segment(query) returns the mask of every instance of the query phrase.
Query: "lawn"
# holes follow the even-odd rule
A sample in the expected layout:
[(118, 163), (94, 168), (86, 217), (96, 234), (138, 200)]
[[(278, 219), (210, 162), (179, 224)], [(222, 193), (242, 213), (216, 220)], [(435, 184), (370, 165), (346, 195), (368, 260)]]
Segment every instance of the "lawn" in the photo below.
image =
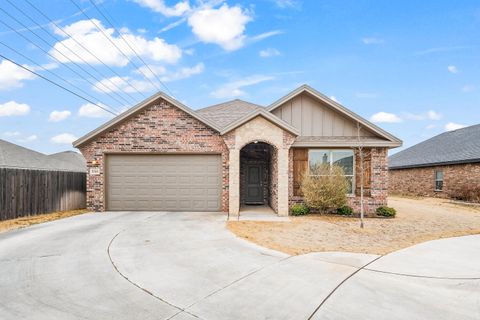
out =
[(88, 210), (84, 209), (80, 209), (78, 210), (64, 211), (38, 215), (18, 218), (4, 221), (0, 221), (0, 232), (26, 227), (32, 225), (37, 224), (68, 217), (81, 214), (88, 212)]
[(422, 242), (441, 238), (475, 234), (480, 234), (480, 208), (453, 204), (447, 200), (430, 198), (421, 198), (417, 199), (398, 197), (389, 197), (389, 205), (397, 209), (397, 217), (393, 219), (370, 218), (365, 220), (365, 229), (359, 228), (359, 218), (353, 218), (329, 215), (313, 215), (298, 217), (291, 217), (289, 222), (247, 221), (234, 221), (228, 222), (228, 228), (238, 236), (262, 246), (294, 255), (322, 251), (341, 251), (376, 254), (384, 254)]

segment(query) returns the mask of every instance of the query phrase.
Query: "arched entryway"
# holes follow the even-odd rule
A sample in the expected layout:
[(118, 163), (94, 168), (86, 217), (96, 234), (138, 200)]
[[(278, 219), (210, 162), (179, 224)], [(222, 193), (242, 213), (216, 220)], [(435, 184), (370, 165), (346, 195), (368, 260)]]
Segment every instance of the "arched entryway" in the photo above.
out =
[(244, 207), (249, 206), (270, 206), (276, 213), (277, 209), (277, 189), (278, 177), (277, 154), (276, 148), (266, 142), (258, 141), (254, 141), (244, 146), (240, 151), (240, 206)]

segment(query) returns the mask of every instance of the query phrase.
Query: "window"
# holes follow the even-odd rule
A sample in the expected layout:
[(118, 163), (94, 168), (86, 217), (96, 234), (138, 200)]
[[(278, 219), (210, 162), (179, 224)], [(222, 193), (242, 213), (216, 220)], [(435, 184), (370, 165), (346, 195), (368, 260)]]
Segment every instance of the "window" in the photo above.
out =
[(443, 189), (443, 171), (435, 171), (435, 191), (442, 191)]
[(309, 166), (309, 174), (315, 173), (315, 168), (325, 164), (332, 165), (336, 165), (340, 166), (343, 170), (349, 184), (348, 193), (351, 194), (353, 193), (354, 180), (354, 155), (353, 150), (345, 150), (335, 149), (331, 150), (323, 149), (310, 149), (308, 154)]

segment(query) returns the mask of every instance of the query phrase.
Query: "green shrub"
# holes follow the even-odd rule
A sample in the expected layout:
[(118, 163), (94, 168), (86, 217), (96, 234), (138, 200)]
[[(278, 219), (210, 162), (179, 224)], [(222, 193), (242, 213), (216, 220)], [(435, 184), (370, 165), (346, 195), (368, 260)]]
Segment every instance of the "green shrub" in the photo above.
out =
[(302, 203), (297, 203), (299, 204), (294, 204), (291, 208), (292, 215), (296, 216), (305, 215), (309, 213), (310, 212), (310, 208), (306, 206), (306, 205)]
[(395, 217), (396, 213), (396, 211), (394, 208), (385, 206), (381, 206), (376, 209), (376, 213), (378, 216), (389, 217)]
[(347, 216), (353, 215), (353, 211), (352, 207), (348, 206), (349, 205), (345, 205), (337, 209), (336, 213), (340, 215), (349, 215)]

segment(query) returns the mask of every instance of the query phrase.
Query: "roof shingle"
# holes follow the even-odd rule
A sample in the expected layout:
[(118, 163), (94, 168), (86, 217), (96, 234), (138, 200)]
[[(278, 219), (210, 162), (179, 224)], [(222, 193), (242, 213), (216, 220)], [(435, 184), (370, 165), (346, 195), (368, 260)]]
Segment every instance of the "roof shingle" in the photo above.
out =
[(213, 122), (222, 129), (227, 127), (228, 125), (250, 113), (254, 110), (259, 109), (263, 109), (263, 107), (249, 102), (238, 99), (203, 108), (195, 111), (199, 114)]

